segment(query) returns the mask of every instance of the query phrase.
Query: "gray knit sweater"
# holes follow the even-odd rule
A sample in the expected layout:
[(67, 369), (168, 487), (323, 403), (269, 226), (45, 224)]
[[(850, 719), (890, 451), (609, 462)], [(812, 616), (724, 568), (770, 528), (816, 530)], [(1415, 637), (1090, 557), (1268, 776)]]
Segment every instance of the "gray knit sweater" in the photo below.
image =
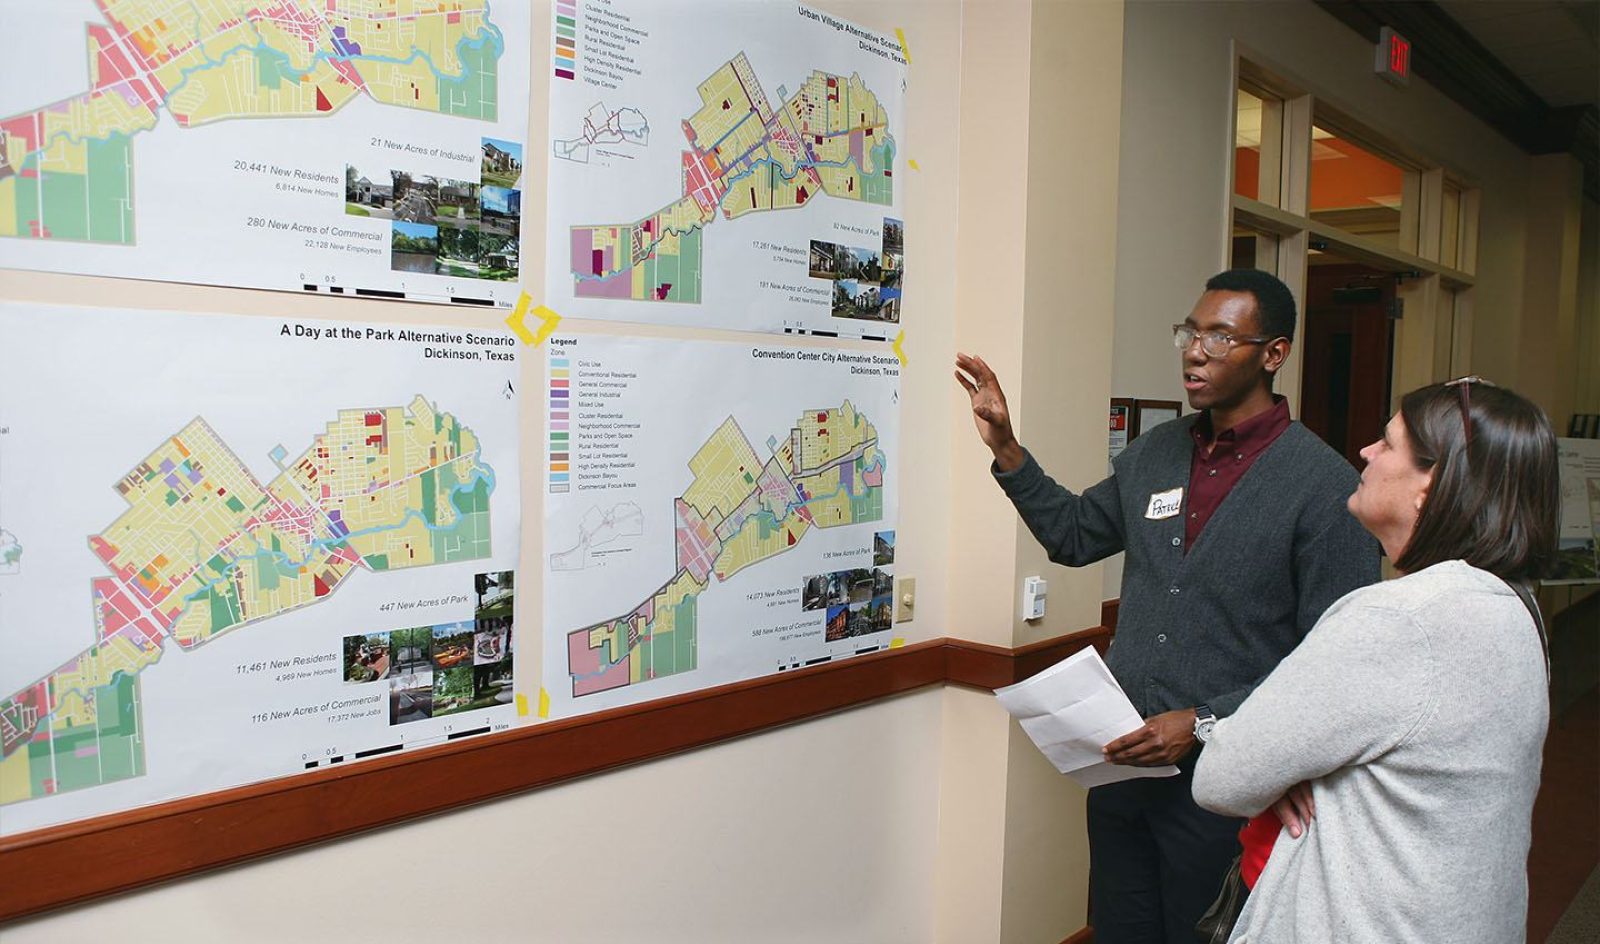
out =
[(1317, 814), (1309, 830), (1298, 841), (1282, 832), (1231, 939), (1252, 944), (1301, 942), (1499, 944), (1524, 941), (1527, 902), (1526, 861), (1548, 715), (1546, 664), (1530, 613), (1506, 583), (1458, 560), (1352, 593), (1335, 604), (1307, 638), (1231, 717), (1219, 722), (1198, 763), (1192, 792), (1202, 806), (1227, 815), (1256, 815), (1295, 783), (1312, 780)]
[[(1229, 715), (1259, 682), (1310, 630), (1327, 607), (1350, 590), (1375, 582), (1379, 576), (1378, 545), (1345, 509), (1359, 479), (1349, 463), (1299, 423), (1293, 423), (1265, 449), (1227, 495), (1190, 549), (1184, 546), (1187, 492), (1194, 446), (1191, 431), (1199, 413), (1158, 426), (1133, 441), (1113, 463), (1114, 475), (1078, 495), (1050, 480), (1030, 455), (1016, 471), (994, 475), (1054, 562), (1078, 567), (1126, 549), (1117, 631), (1107, 657), (1108, 666), (1142, 717), (1205, 703), (1219, 716)], [(1180, 507), (1151, 499), (1172, 494), (1181, 489)]]

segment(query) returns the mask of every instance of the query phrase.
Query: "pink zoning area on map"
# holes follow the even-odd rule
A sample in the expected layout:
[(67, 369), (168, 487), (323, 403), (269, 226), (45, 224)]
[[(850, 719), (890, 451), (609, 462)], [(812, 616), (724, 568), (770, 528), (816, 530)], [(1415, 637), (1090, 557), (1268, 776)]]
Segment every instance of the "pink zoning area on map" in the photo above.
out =
[(615, 664), (605, 666), (601, 665), (601, 654), (607, 647), (590, 647), (587, 640), (589, 630), (580, 630), (568, 634), (568, 647), (569, 671), (573, 679), (573, 693), (575, 697), (627, 686), (630, 679), (631, 653)]

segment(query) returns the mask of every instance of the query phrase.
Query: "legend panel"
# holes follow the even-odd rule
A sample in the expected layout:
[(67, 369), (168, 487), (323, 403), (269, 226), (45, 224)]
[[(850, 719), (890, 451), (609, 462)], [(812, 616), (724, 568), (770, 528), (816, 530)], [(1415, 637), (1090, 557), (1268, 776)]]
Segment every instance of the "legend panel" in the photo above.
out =
[(550, 493), (564, 493), (570, 490), (570, 363), (568, 358), (552, 356), (549, 361), (549, 414), (548, 418), (549, 448), (548, 476)]

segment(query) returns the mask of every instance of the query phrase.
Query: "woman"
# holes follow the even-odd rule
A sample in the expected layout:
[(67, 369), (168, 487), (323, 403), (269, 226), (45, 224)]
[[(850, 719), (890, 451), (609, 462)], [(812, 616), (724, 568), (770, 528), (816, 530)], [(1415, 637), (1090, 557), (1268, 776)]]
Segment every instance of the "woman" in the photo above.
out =
[(1308, 636), (1231, 716), (1218, 722), (1198, 762), (1192, 790), (1199, 804), (1224, 815), (1254, 816), (1286, 797), (1315, 815), (1297, 836), (1282, 832), (1231, 936), (1230, 942), (1507, 942), (1524, 940), (1527, 899), (1525, 866), (1548, 714), (1546, 657), (1542, 629), (1517, 587), (1543, 573), (1555, 554), (1559, 500), (1555, 438), (1542, 410), (1515, 394), (1470, 377), (1408, 393), (1379, 441), (1361, 451), (1367, 466), (1347, 507), (1379, 541), (1403, 577), (1350, 593), (1331, 607)]

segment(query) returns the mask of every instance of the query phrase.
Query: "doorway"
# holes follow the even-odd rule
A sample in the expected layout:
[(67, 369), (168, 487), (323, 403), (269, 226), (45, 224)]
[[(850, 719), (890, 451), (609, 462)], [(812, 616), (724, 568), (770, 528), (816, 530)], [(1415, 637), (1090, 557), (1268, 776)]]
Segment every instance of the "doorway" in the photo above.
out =
[(1359, 451), (1379, 437), (1389, 417), (1397, 275), (1326, 252), (1313, 252), (1308, 261), (1300, 407), (1300, 421), (1360, 469)]

